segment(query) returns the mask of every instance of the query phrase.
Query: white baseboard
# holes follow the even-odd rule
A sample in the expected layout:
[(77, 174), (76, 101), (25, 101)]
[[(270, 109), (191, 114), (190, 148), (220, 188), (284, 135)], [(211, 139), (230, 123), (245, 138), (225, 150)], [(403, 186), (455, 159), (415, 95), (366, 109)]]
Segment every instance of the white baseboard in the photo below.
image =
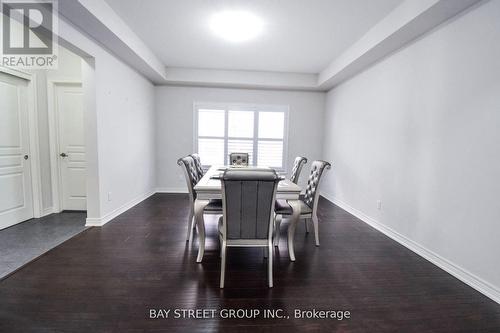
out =
[(43, 217), (51, 214), (54, 213), (53, 208), (54, 207), (46, 207), (48, 208), (44, 208), (42, 211), (42, 213), (41, 217)]
[(188, 191), (187, 188), (179, 187), (181, 188), (173, 187), (160, 187), (156, 189), (157, 194), (158, 193), (186, 193), (187, 195)]
[(86, 218), (86, 227), (97, 226), (102, 226), (126, 211), (148, 198), (152, 195), (157, 191), (153, 190), (139, 196), (118, 208), (100, 218)]
[(322, 196), (328, 200), (356, 217), (384, 234), (442, 269), (463, 282), (491, 299), (500, 305), (500, 291), (497, 287), (464, 269), (437, 254), (403, 235), (379, 222), (332, 195), (322, 192)]
[(86, 218), (86, 222), (85, 226), (88, 227), (101, 226), (105, 224), (103, 223), (102, 222), (103, 218)]

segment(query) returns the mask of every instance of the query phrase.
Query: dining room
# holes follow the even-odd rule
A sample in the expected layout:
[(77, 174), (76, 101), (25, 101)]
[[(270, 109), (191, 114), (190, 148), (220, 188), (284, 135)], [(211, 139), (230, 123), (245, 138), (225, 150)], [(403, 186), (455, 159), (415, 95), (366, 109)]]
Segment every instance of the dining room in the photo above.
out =
[[(211, 1), (189, 0), (47, 0), (41, 8), (36, 1), (1, 0), (3, 41), (0, 76), (0, 266), (0, 332), (500, 332), (500, 265), (498, 192), (500, 101), (500, 0), (299, 0)], [(25, 68), (18, 61), (35, 52), (23, 38), (33, 33), (46, 43), (50, 32), (51, 52), (58, 49), (59, 68)], [(10, 33), (11, 20), (26, 33)], [(50, 24), (41, 36), (34, 23)], [(29, 253), (15, 266), (8, 260)]]

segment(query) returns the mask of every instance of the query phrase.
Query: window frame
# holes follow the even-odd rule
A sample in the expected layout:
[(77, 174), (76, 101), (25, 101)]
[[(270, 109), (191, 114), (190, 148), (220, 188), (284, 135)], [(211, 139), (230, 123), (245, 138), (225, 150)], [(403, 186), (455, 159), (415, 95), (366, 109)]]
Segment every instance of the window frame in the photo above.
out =
[[(229, 160), (228, 143), (229, 140), (253, 140), (253, 166), (258, 163), (258, 144), (259, 140), (264, 141), (283, 141), (282, 164), (282, 168), (275, 168), (280, 172), (286, 172), (288, 161), (288, 140), (289, 118), (289, 105), (261, 104), (235, 103), (207, 102), (193, 102), (193, 151), (198, 153), (198, 123), (199, 119), (198, 114), (198, 110), (203, 109), (224, 110), (225, 114), (224, 136), (201, 136), (201, 138), (224, 139), (224, 165), (228, 165)], [(253, 138), (231, 137), (228, 136), (228, 111), (250, 111), (254, 112), (254, 129)], [(283, 139), (269, 138), (258, 138), (259, 112), (280, 112), (284, 114), (284, 118)], [(209, 165), (202, 165), (206, 169)]]

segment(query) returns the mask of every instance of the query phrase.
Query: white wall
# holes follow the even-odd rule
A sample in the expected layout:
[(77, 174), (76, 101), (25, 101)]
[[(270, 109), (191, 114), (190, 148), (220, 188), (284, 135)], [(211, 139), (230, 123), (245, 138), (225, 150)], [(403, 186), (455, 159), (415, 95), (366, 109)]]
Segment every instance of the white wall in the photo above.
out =
[[(143, 198), (155, 189), (155, 140), (154, 87), (149, 81), (123, 63), (112, 57), (103, 57), (96, 60), (96, 88), (98, 108), (98, 132), (100, 191), (101, 195), (101, 214), (104, 216), (118, 209), (125, 204), (138, 198)], [(111, 192), (111, 202), (107, 197)]]
[(36, 94), (39, 144), (40, 171), (42, 198), (42, 208), (49, 211), (53, 208), (51, 182), (51, 171), (50, 156), (49, 133), (47, 85), (47, 80), (69, 79), (77, 81), (81, 81), (82, 76), (81, 71), (81, 58), (62, 47), (59, 47), (58, 56), (58, 66), (57, 70), (39, 70), (31, 71), (35, 74), (36, 80)]
[(152, 83), (62, 18), (59, 19), (59, 34), (61, 43), (84, 58), (83, 67), (83, 82), (86, 131), (87, 167), (87, 204), (88, 210), (87, 225), (101, 225), (152, 193), (155, 188), (155, 150), (154, 87)]
[[(160, 190), (171, 191), (187, 190), (182, 170), (176, 163), (177, 159), (193, 152), (194, 147), (193, 136), (193, 102), (221, 102), (289, 105), (289, 119), (288, 166), (289, 170), (296, 155), (306, 156), (310, 161), (321, 158), (322, 146), (322, 121), (324, 109), (324, 93), (312, 92), (230, 89), (199, 87), (186, 87), (158, 86), (155, 91), (157, 146), (157, 185)], [(305, 181), (310, 163), (303, 170), (301, 181)]]
[[(458, 274), (500, 302), (500, 207), (499, 203), (500, 183), (500, 42), (500, 1), (490, 1), (476, 7), (451, 21), (327, 93), (325, 121), (324, 158), (335, 163), (324, 184), (323, 192), (338, 203), (358, 213), (421, 251)], [(382, 210), (376, 209), (379, 198), (382, 202)]]

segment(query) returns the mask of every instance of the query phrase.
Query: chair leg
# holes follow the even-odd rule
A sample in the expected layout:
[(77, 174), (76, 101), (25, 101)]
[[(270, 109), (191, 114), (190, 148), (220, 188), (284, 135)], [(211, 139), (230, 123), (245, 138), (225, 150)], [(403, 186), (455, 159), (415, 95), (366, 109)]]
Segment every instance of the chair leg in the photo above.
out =
[(306, 217), (304, 220), (306, 233), (309, 233), (308, 224), (308, 220)]
[(316, 246), (318, 246), (320, 245), (319, 240), (319, 231), (318, 220), (317, 216), (313, 216), (312, 218), (313, 224), (315, 235), (315, 240)]
[(279, 246), (280, 231), (280, 227), (282, 219), (282, 215), (277, 215), (275, 219), (275, 233), (274, 242), (274, 246)]
[(218, 220), (218, 224), (217, 230), (218, 228), (219, 242), (219, 257), (223, 256), (222, 255), (222, 251), (223, 237), (221, 233), (220, 234), (219, 226), (221, 222), (222, 224), (221, 220), (223, 219), (223, 216), (220, 216)]
[(225, 242), (223, 242), (221, 252), (221, 269), (220, 284), (220, 288), (224, 288), (225, 277), (226, 251), (226, 246)]
[(222, 257), (222, 253), (223, 241), (222, 237), (219, 233), (219, 255), (220, 259)]
[(271, 241), (269, 241), (268, 249), (267, 250), (269, 251), (268, 258), (268, 282), (269, 288), (272, 288), (273, 286), (273, 245)]
[(186, 241), (188, 242), (192, 241), (193, 235), (193, 224), (194, 216), (194, 207), (191, 207), (189, 212), (188, 221), (188, 225)]

